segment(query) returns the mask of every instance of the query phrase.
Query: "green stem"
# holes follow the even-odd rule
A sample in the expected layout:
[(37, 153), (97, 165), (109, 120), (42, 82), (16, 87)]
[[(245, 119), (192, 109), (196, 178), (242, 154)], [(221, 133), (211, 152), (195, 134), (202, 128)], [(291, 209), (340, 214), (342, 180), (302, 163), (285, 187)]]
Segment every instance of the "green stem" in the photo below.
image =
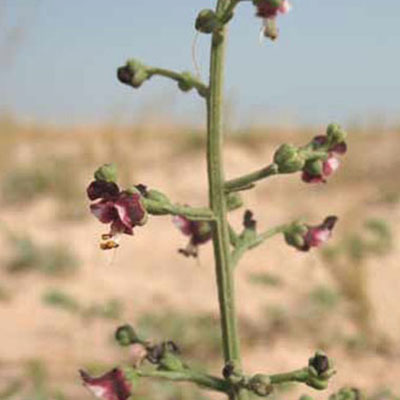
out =
[[(221, 319), (223, 350), (225, 362), (231, 362), (240, 370), (241, 363), (235, 305), (233, 274), (230, 266), (229, 233), (227, 219), (227, 211), (224, 187), (224, 178), (222, 152), (223, 135), (222, 128), (223, 78), (226, 37), (226, 27), (213, 33), (211, 48), (209, 94), (207, 100), (207, 163), (209, 186), (209, 201), (215, 217), (213, 238), (213, 242), (219, 303)], [(243, 389), (229, 394), (230, 398), (243, 400), (247, 398), (247, 394)], [(216, 14), (223, 12), (228, 0), (218, 0)]]
[(222, 379), (203, 373), (190, 370), (180, 371), (146, 371), (134, 370), (135, 374), (141, 377), (147, 377), (163, 379), (175, 381), (186, 382), (191, 382), (207, 388), (213, 390), (221, 392), (228, 393), (230, 389), (230, 383)]
[(188, 206), (174, 205), (170, 203), (164, 202), (160, 202), (144, 198), (142, 200), (143, 205), (148, 213), (152, 215), (179, 215), (187, 217), (192, 220), (210, 221), (214, 220), (214, 215), (212, 210), (206, 207), (192, 207)]
[(262, 179), (278, 174), (278, 169), (276, 164), (270, 164), (270, 165), (261, 169), (245, 175), (228, 181), (225, 184), (225, 188), (226, 192), (230, 192), (244, 190), (253, 187), (253, 183)]
[(188, 73), (180, 73), (170, 70), (162, 68), (156, 67), (147, 67), (147, 71), (150, 77), (154, 75), (158, 75), (174, 80), (179, 83), (185, 80), (189, 79), (191, 83), (201, 96), (205, 96), (207, 94), (208, 90), (207, 86), (198, 79), (192, 75)]
[(303, 368), (303, 369), (296, 370), (291, 372), (278, 374), (270, 375), (269, 377), (271, 381), (272, 384), (278, 384), (288, 382), (306, 382), (309, 377), (309, 373), (307, 368)]

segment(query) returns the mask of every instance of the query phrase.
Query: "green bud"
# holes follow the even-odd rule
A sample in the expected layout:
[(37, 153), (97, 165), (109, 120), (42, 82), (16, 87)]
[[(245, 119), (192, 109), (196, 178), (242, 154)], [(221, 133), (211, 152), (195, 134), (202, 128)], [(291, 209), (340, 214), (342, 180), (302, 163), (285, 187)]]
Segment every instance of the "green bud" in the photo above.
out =
[(95, 180), (101, 181), (112, 182), (116, 183), (117, 179), (117, 169), (116, 165), (112, 163), (113, 164), (105, 164), (99, 168), (95, 171), (94, 176)]
[(170, 201), (166, 195), (159, 191), (152, 189), (151, 189), (147, 191), (147, 193), (146, 198), (153, 201), (170, 204)]
[(182, 362), (179, 357), (171, 352), (167, 351), (165, 351), (160, 361), (160, 369), (166, 370), (169, 371), (181, 371), (185, 368)]
[(289, 144), (282, 144), (276, 151), (274, 155), (274, 162), (278, 167), (278, 173), (291, 173), (299, 171), (304, 167), (305, 162), (304, 157), (297, 147)]
[(347, 133), (337, 124), (332, 124), (328, 125), (326, 133), (329, 141), (331, 144), (335, 144), (342, 143), (346, 139)]
[(141, 86), (145, 80), (149, 79), (149, 74), (148, 74), (146, 66), (139, 61), (135, 59), (132, 59), (127, 61), (127, 66), (132, 73), (130, 84), (132, 87), (137, 88)]
[(132, 327), (127, 324), (122, 326), (118, 327), (115, 333), (115, 338), (118, 343), (122, 346), (128, 346), (135, 343), (139, 343), (141, 342), (138, 337), (136, 333)]
[(189, 72), (183, 72), (181, 75), (181, 80), (179, 80), (178, 85), (179, 89), (185, 92), (189, 91), (194, 87), (194, 83), (193, 82), (194, 78), (192, 74)]
[(303, 248), (305, 244), (305, 240), (304, 238), (308, 230), (307, 226), (301, 223), (296, 222), (298, 223), (294, 223), (285, 230), (284, 235), (285, 242), (289, 245), (294, 247), (298, 249), (302, 249)]
[(197, 17), (195, 23), (195, 29), (200, 32), (208, 34), (212, 33), (217, 29), (221, 27), (221, 23), (218, 18), (216, 14), (213, 10), (209, 9), (205, 9), (201, 11), (200, 12)]
[(249, 390), (253, 391), (256, 395), (263, 397), (267, 396), (273, 391), (273, 387), (270, 380), (269, 376), (261, 374), (255, 374), (250, 380), (248, 384), (248, 386)]
[(312, 175), (315, 176), (322, 175), (323, 173), (323, 161), (319, 159), (314, 159), (316, 160), (310, 160), (306, 162), (304, 169)]

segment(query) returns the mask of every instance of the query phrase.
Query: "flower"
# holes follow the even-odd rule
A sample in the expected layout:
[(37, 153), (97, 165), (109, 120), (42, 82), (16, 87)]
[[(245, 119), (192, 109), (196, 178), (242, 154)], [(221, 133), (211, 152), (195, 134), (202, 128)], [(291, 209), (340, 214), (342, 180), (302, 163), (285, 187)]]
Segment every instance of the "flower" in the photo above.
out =
[(142, 225), (146, 222), (147, 216), (146, 211), (141, 202), (141, 197), (140, 193), (133, 193), (129, 191), (121, 191), (116, 183), (102, 180), (96, 180), (91, 182), (87, 189), (87, 194), (90, 200), (96, 201), (90, 205), (91, 212), (103, 223), (110, 224), (110, 233), (103, 235), (103, 239), (107, 241), (101, 244), (101, 249), (107, 249), (119, 246), (111, 239), (121, 233), (133, 235), (133, 227)]
[(335, 216), (328, 216), (320, 225), (312, 226), (296, 223), (292, 224), (284, 233), (285, 241), (290, 245), (296, 248), (301, 251), (309, 251), (313, 247), (318, 247), (327, 242), (332, 235), (332, 231), (336, 223), (338, 218)]
[(104, 400), (125, 400), (129, 398), (131, 394), (131, 386), (125, 378), (125, 376), (122, 370), (118, 368), (114, 368), (114, 369), (98, 377), (92, 377), (86, 372), (82, 370), (79, 371), (84, 385), (86, 387), (98, 398)]
[[(309, 183), (327, 183), (325, 178), (333, 174), (340, 166), (340, 160), (335, 156), (345, 154), (347, 150), (346, 142), (342, 141), (329, 146), (326, 150), (328, 155), (325, 160), (314, 160), (306, 162), (306, 163), (303, 169), (302, 178), (303, 181)], [(320, 149), (326, 147), (328, 140), (328, 136), (316, 136), (312, 142), (314, 150), (318, 151)]]
[(257, 9), (256, 15), (262, 18), (263, 22), (263, 26), (261, 32), (264, 37), (268, 37), (272, 40), (276, 39), (278, 35), (278, 30), (275, 23), (276, 17), (280, 14), (284, 14), (288, 13), (291, 9), (291, 5), (288, 0), (252, 0)]
[(190, 256), (197, 257), (198, 253), (198, 245), (203, 244), (210, 240), (212, 236), (212, 232), (211, 225), (208, 221), (195, 221), (191, 220), (184, 216), (178, 215), (173, 217), (173, 222), (178, 229), (185, 235), (190, 237), (188, 245), (183, 249), (179, 249), (180, 253), (188, 257)]

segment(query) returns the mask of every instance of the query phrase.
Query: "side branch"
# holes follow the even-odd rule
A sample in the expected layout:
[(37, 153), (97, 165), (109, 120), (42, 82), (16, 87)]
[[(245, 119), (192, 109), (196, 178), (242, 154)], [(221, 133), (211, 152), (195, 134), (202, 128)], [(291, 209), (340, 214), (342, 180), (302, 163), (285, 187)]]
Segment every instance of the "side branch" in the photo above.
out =
[(185, 92), (192, 90), (193, 88), (197, 90), (198, 94), (202, 97), (207, 97), (209, 91), (207, 86), (189, 72), (183, 72), (181, 73), (167, 69), (148, 66), (135, 59), (131, 59), (123, 66), (118, 68), (117, 74), (119, 81), (135, 88), (139, 88), (145, 81), (156, 75), (171, 79), (177, 82), (179, 89)]
[(145, 377), (168, 380), (172, 381), (185, 382), (191, 382), (206, 388), (216, 391), (225, 393), (229, 393), (231, 386), (229, 382), (223, 379), (199, 372), (190, 370), (178, 371), (162, 371), (158, 370), (148, 371), (130, 369), (130, 373), (139, 377)]
[(232, 264), (232, 268), (235, 268), (241, 258), (247, 251), (252, 249), (263, 243), (266, 240), (280, 233), (284, 233), (288, 226), (287, 224), (283, 224), (257, 234), (253, 231), (245, 229), (245, 230), (241, 235), (237, 237), (235, 246), (232, 252), (231, 256)]
[(278, 174), (278, 166), (273, 163), (273, 164), (237, 178), (227, 181), (224, 186), (226, 192), (233, 192), (245, 190), (250, 189), (254, 186), (254, 182), (258, 181), (265, 178)]

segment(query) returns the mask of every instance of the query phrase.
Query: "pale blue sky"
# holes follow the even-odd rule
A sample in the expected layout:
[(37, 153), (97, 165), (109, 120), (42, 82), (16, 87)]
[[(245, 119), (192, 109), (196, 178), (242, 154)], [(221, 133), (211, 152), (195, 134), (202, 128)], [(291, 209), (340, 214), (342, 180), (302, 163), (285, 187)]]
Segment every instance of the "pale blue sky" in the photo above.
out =
[[(200, 100), (193, 93), (185, 94), (178, 92), (172, 82), (154, 79), (137, 92), (122, 85), (115, 79), (115, 69), (131, 57), (139, 58), (146, 63), (181, 70), (192, 69), (191, 45), (194, 35), (193, 22), (199, 9), (213, 7), (214, 0), (0, 0), (0, 109), (38, 119), (64, 122), (101, 121), (113, 118), (139, 120), (144, 112), (168, 113), (186, 120), (200, 120), (203, 108)], [(276, 43), (267, 42), (260, 46), (258, 40), (260, 21), (254, 17), (254, 8), (249, 1), (242, 3), (231, 27), (226, 82), (227, 93), (237, 121), (246, 124), (253, 121), (322, 123), (332, 121), (345, 122), (353, 119), (368, 120), (382, 117), (393, 122), (400, 122), (400, 2), (396, 0), (292, 0), (293, 12), (279, 18), (280, 38)], [(207, 74), (208, 36), (203, 35), (198, 40), (197, 53), (204, 78)]]

